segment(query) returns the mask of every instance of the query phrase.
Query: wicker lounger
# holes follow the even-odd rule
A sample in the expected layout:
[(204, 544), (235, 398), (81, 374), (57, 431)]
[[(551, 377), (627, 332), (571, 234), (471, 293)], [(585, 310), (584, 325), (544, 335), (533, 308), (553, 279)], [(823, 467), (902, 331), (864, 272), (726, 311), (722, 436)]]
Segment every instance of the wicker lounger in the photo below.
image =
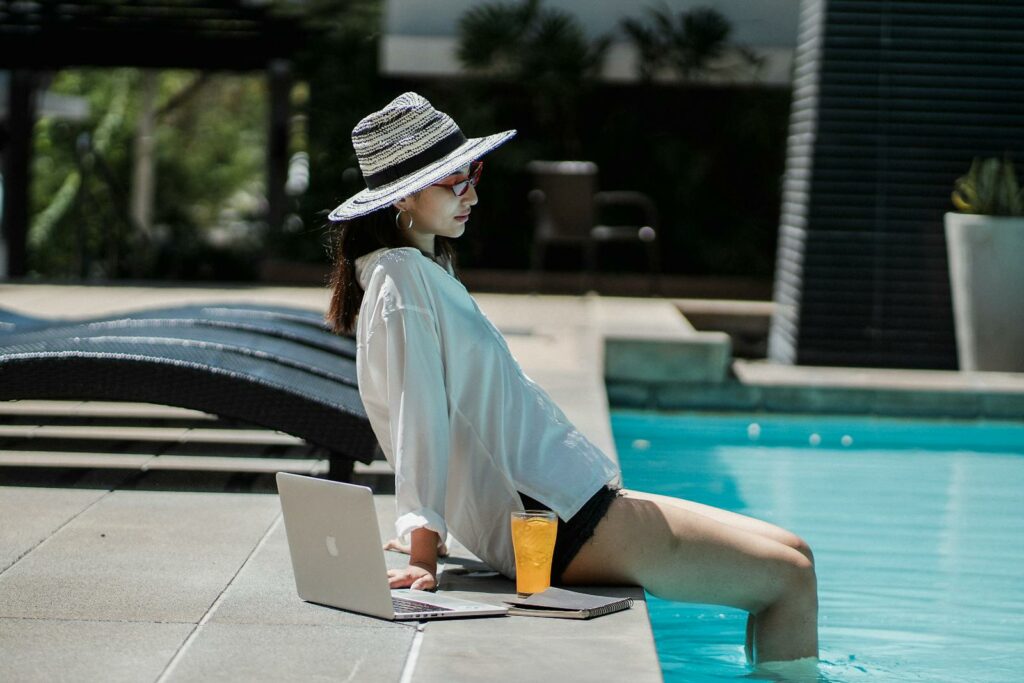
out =
[(51, 321), (41, 318), (20, 314), (0, 308), (0, 335), (17, 331), (21, 331), (49, 325)]
[(189, 408), (290, 433), (331, 452), (332, 476), (345, 474), (355, 460), (371, 462), (377, 447), (356, 388), (353, 339), (331, 334), (314, 312), (282, 307), (270, 308), (228, 304), (148, 310), (88, 321), (13, 320), (14, 331), (0, 334), (0, 399), (56, 399), (138, 401)]

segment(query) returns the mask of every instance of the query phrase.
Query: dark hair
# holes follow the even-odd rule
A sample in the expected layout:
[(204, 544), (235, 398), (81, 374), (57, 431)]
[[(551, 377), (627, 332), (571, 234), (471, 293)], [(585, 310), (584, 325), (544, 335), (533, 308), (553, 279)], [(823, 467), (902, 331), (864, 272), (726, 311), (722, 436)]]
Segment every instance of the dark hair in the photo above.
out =
[[(330, 279), (332, 294), (325, 320), (336, 334), (353, 334), (364, 293), (356, 278), (355, 262), (357, 258), (380, 248), (417, 247), (402, 229), (395, 224), (395, 209), (389, 206), (338, 225), (332, 223), (327, 226), (332, 232), (333, 253), (334, 263)], [(445, 266), (450, 264), (454, 271), (455, 261), (454, 239), (435, 236), (435, 255), (420, 251), (426, 256)]]

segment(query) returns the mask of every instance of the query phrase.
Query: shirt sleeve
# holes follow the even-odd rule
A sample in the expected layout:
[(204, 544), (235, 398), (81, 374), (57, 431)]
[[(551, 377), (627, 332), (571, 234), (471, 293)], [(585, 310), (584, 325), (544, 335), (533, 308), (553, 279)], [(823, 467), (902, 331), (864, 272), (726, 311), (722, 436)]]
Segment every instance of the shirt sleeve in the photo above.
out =
[(408, 536), (413, 529), (427, 528), (439, 534), (441, 543), (447, 540), (447, 527), (444, 516), (449, 457), (450, 425), (441, 351), (433, 315), (429, 310), (413, 306), (392, 309), (381, 321), (368, 347), (373, 365), (383, 370), (382, 382), (385, 389), (389, 415), (388, 425), (394, 460), (397, 513), (396, 532), (403, 544), (412, 541)]

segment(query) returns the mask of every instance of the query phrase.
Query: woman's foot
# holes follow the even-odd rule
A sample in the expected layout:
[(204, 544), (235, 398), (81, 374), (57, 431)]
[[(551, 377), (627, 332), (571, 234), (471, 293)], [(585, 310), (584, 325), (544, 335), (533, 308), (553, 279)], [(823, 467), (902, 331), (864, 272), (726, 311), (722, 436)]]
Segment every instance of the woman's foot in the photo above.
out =
[(819, 675), (818, 665), (819, 661), (817, 657), (806, 657), (800, 659), (784, 661), (761, 662), (754, 666), (754, 673), (767, 674), (773, 677), (777, 677), (788, 683), (818, 683), (821, 679)]

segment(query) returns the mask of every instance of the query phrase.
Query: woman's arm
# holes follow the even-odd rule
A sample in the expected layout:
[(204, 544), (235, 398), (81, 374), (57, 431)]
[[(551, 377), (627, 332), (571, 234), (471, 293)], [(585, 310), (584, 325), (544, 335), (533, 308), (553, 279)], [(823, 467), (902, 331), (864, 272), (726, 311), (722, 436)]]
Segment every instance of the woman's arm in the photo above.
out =
[(435, 590), (437, 586), (437, 561), (438, 543), (440, 539), (438, 534), (426, 528), (417, 528), (410, 533), (411, 541), (411, 548), (409, 565), (402, 569), (388, 569), (389, 588), (403, 588), (408, 587), (419, 590)]
[(396, 538), (384, 546), (411, 553), (409, 568), (388, 572), (391, 587), (436, 588), (437, 556), (448, 551), (442, 544), (448, 533), (444, 517), (450, 428), (443, 362), (437, 325), (432, 310), (424, 306), (400, 303), (386, 292), (380, 296), (391, 303), (382, 314), (379, 322), (367, 335), (365, 363), (368, 384), (387, 402), (388, 458), (395, 470)]

